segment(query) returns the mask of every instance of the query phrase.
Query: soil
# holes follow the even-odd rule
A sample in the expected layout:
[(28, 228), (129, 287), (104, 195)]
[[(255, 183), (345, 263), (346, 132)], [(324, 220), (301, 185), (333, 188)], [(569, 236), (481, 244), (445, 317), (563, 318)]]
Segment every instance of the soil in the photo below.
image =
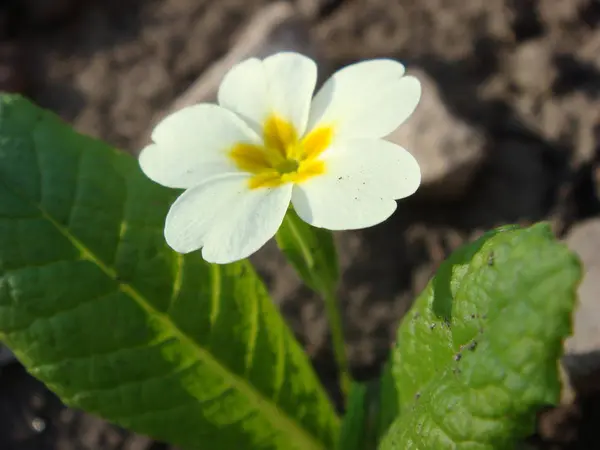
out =
[[(394, 338), (395, 329), (414, 298), (450, 251), (494, 225), (550, 220), (561, 237), (579, 220), (600, 215), (595, 173), (599, 173), (600, 79), (600, 3), (596, 0), (445, 0), (401, 1), (379, 0), (296, 0), (302, 10), (312, 12), (309, 22), (311, 35), (325, 62), (335, 68), (366, 57), (391, 56), (426, 71), (438, 84), (444, 100), (453, 113), (481, 131), (486, 137), (486, 162), (462, 197), (450, 201), (417, 195), (401, 204), (392, 219), (374, 229), (338, 235), (343, 277), (340, 295), (343, 306), (349, 355), (356, 378), (367, 379), (376, 376)], [(0, 90), (21, 91), (74, 124), (78, 130), (101, 138), (124, 149), (135, 150), (151, 124), (211, 63), (226, 53), (246, 20), (268, 0), (72, 0), (4, 0), (0, 5)], [(164, 450), (168, 446), (123, 431), (96, 418), (67, 408), (16, 363), (0, 372), (0, 448), (4, 450)], [(335, 372), (321, 302), (300, 283), (271, 244), (253, 258), (298, 338), (305, 345), (323, 382), (336, 397)], [(529, 440), (538, 449), (600, 449), (600, 435), (595, 428), (600, 419), (599, 374), (573, 404), (549, 409), (540, 414), (538, 433)]]

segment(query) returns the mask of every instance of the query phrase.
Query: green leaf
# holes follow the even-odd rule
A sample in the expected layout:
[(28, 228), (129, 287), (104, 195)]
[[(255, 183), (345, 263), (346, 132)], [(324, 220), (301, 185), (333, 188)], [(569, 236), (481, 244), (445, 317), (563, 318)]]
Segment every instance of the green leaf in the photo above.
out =
[(368, 390), (366, 385), (358, 382), (353, 382), (350, 388), (348, 398), (346, 412), (342, 424), (337, 447), (338, 450), (364, 450), (366, 437), (365, 428), (367, 417), (367, 394)]
[(305, 356), (247, 261), (225, 266), (209, 265), (196, 253), (184, 256), (171, 252), (164, 242), (163, 226), (168, 207), (178, 193), (154, 184), (141, 173), (135, 159), (91, 138), (78, 135), (54, 116), (13, 95), (0, 97), (0, 339), (6, 342), (29, 371), (49, 386), (67, 404), (95, 413), (123, 426), (190, 449), (325, 449), (334, 447), (338, 429), (337, 417)]
[(339, 279), (339, 273), (337, 257), (334, 240), (331, 232), (324, 229), (312, 227), (298, 217), (294, 210), (290, 208), (276, 236), (278, 245), (306, 285), (319, 293), (334, 292)]
[(533, 431), (536, 413), (542, 405), (557, 403), (560, 391), (558, 360), (562, 351), (562, 341), (570, 333), (571, 313), (574, 306), (576, 286), (581, 276), (578, 260), (562, 245), (556, 242), (547, 224), (539, 224), (530, 228), (504, 227), (486, 234), (476, 242), (459, 250), (446, 261), (407, 315), (399, 329), (393, 356), (393, 367), (401, 413), (389, 430), (380, 449), (385, 450), (427, 450), (431, 449), (490, 450), (513, 449), (518, 441)]

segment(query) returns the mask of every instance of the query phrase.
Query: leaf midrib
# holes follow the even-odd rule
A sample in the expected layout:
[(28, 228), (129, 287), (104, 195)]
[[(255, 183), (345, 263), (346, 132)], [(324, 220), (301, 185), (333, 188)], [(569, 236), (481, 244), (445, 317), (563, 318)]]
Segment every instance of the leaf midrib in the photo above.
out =
[(88, 260), (97, 266), (108, 277), (118, 284), (121, 290), (141, 307), (144, 311), (157, 317), (165, 328), (170, 330), (171, 334), (181, 342), (190, 345), (198, 354), (198, 358), (210, 364), (216, 371), (220, 372), (225, 380), (235, 389), (243, 393), (246, 398), (250, 399), (256, 410), (262, 411), (264, 415), (276, 428), (281, 430), (289, 436), (290, 442), (298, 443), (303, 450), (326, 450), (324, 444), (297, 424), (295, 420), (289, 418), (286, 413), (273, 404), (270, 398), (265, 397), (254, 388), (227, 369), (207, 351), (194, 340), (178, 328), (169, 316), (155, 309), (147, 299), (131, 285), (120, 280), (115, 270), (108, 266), (66, 228), (59, 223), (40, 205), (17, 192), (2, 179), (2, 184), (11, 192), (37, 209), (42, 217), (46, 220), (76, 248), (80, 251), (83, 258)]

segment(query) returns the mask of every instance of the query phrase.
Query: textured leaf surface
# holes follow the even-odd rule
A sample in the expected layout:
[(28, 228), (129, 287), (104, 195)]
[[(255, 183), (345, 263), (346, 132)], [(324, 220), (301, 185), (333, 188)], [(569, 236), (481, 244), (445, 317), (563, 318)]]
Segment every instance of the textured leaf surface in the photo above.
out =
[(276, 236), (277, 243), (286, 256), (288, 260), (294, 267), (304, 282), (312, 289), (318, 292), (334, 292), (339, 278), (337, 255), (332, 234), (329, 230), (312, 227), (300, 219), (294, 211), (290, 208)]
[(177, 192), (160, 187), (144, 177), (133, 157), (110, 149), (101, 142), (76, 134), (54, 116), (18, 97), (4, 96), (0, 98), (0, 338), (8, 344), (32, 374), (42, 380), (68, 404), (95, 413), (121, 425), (191, 449), (310, 449), (333, 448), (337, 433), (337, 418), (304, 354), (285, 325), (250, 265), (245, 262), (224, 266), (207, 265), (197, 253), (183, 257), (169, 250), (161, 233), (166, 213)]
[(570, 316), (574, 304), (576, 286), (580, 278), (580, 267), (575, 257), (562, 245), (556, 242), (547, 224), (539, 224), (529, 228), (505, 227), (488, 233), (476, 242), (457, 251), (442, 266), (400, 326), (393, 355), (393, 372), (397, 387), (400, 412), (381, 445), (381, 450), (491, 450), (514, 449), (517, 441), (533, 431), (535, 414), (542, 405), (555, 403), (559, 399), (560, 387), (557, 361), (561, 354), (563, 338), (570, 333)]

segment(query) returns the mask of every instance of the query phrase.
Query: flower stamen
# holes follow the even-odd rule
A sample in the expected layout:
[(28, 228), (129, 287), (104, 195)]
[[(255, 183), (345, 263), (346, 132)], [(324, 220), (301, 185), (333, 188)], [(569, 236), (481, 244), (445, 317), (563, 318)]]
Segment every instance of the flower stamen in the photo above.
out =
[(271, 116), (265, 122), (263, 129), (263, 145), (240, 143), (234, 145), (229, 154), (239, 169), (253, 174), (249, 183), (251, 189), (262, 187), (275, 187), (289, 182), (299, 183), (325, 172), (325, 163), (318, 158), (330, 145), (333, 134), (332, 128), (323, 126), (313, 130), (300, 140), (293, 124), (292, 124), (276, 116)]

